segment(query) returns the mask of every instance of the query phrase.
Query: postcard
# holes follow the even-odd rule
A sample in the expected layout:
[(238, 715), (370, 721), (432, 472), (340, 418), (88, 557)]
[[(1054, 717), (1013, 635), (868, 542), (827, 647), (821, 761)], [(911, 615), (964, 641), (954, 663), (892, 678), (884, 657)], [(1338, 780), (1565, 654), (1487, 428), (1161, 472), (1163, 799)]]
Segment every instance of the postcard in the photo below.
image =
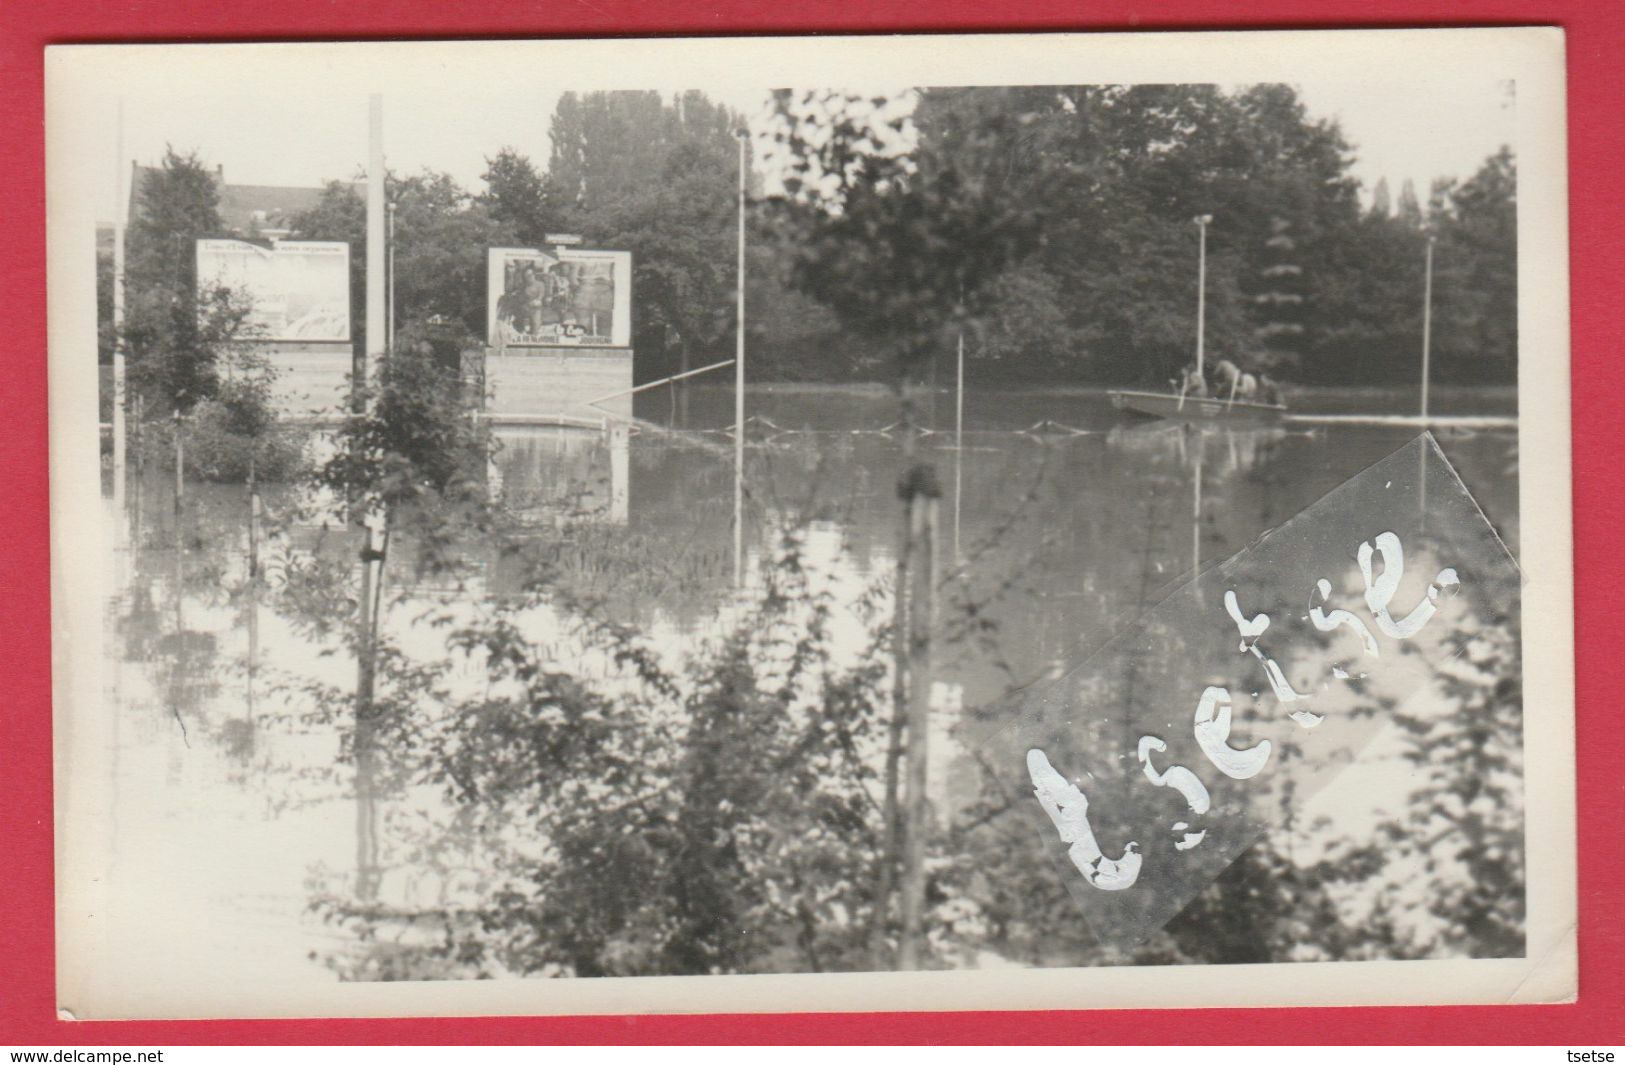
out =
[(54, 46), (46, 59), (59, 1010), (73, 1018), (507, 1015), (1563, 1002), (1577, 995), (1564, 41), (1549, 27), (1439, 30)]

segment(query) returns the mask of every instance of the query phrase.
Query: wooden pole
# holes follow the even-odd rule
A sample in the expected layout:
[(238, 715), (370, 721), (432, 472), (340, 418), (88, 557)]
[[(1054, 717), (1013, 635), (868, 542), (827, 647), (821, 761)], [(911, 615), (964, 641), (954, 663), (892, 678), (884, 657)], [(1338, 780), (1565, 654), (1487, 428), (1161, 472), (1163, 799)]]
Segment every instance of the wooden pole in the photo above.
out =
[(375, 758), (373, 734), (376, 674), (376, 612), (374, 562), (381, 554), (376, 543), (375, 523), (370, 512), (363, 520), (363, 547), (359, 555), (362, 567), (361, 591), (358, 604), (357, 689), (353, 749), (355, 764), (356, 814), (356, 889), (358, 897), (364, 901), (375, 900), (378, 886), (375, 779)]
[(881, 970), (893, 967), (897, 959), (885, 948), (892, 896), (895, 892), (902, 816), (899, 799), (905, 732), (909, 712), (908, 693), (909, 606), (912, 592), (909, 577), (914, 540), (911, 527), (912, 512), (905, 498), (905, 512), (900, 531), (894, 583), (892, 716), (888, 729), (887, 753), (884, 774), (880, 857), (870, 929), (871, 968)]
[[(355, 722), (357, 894), (364, 902), (375, 899), (378, 885), (373, 736), (376, 636), (375, 562), (381, 560), (377, 526), (383, 523), (375, 500), (360, 499), (363, 542), (360, 557), (362, 572), (358, 605), (356, 718)], [(366, 350), (357, 377), (356, 403), (359, 409), (379, 357), (387, 351), (388, 337), (386, 282), (386, 218), (382, 96), (374, 93), (369, 99), (369, 149), (367, 177)]]
[(924, 951), (925, 843), (930, 817), (928, 798), (932, 634), (935, 618), (936, 548), (940, 492), (924, 478), (909, 497), (909, 514), (914, 563), (910, 570), (908, 664), (907, 781), (904, 810), (903, 868), (901, 880), (899, 969), (920, 969)]

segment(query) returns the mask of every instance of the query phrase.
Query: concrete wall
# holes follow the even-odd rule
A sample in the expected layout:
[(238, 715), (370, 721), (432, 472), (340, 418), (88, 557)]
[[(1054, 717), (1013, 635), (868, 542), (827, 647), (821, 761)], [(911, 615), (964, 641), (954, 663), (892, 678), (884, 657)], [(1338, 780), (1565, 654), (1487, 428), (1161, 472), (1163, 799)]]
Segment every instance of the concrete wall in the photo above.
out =
[(348, 343), (319, 345), (272, 344), (266, 354), (276, 373), (274, 396), (279, 415), (295, 419), (337, 418), (349, 401), (349, 379), (353, 366), (352, 348)]
[[(559, 417), (597, 422), (607, 417), (629, 419), (632, 413), (632, 396), (622, 396), (595, 407), (588, 401), (633, 387), (633, 352), (629, 349), (528, 348), (503, 352), (488, 348), (484, 362), (484, 409), (495, 420), (525, 421), (524, 416)], [(349, 403), (349, 378), (354, 364), (350, 345), (268, 344), (266, 354), (277, 373), (274, 392), (279, 414), (294, 419), (335, 419)]]
[(504, 352), (488, 348), (485, 360), (485, 411), (495, 420), (518, 419), (523, 415), (558, 416), (596, 421), (609, 417), (631, 418), (632, 396), (622, 396), (595, 407), (587, 402), (604, 395), (633, 387), (633, 352), (629, 349), (511, 348)]

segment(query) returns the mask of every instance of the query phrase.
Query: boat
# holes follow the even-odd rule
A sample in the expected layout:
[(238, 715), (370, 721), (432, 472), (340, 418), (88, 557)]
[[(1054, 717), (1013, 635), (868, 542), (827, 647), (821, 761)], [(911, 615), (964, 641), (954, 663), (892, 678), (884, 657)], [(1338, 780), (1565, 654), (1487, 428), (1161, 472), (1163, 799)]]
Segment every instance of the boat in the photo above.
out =
[(1217, 422), (1255, 424), (1273, 424), (1282, 420), (1288, 410), (1285, 405), (1222, 397), (1126, 390), (1112, 390), (1107, 393), (1114, 408), (1157, 418), (1198, 422)]

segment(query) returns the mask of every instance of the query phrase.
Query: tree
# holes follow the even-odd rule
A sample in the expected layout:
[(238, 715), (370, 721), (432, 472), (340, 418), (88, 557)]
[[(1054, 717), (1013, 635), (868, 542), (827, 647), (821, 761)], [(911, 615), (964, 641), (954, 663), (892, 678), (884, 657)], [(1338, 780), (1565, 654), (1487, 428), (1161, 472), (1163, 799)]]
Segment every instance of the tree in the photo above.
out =
[(956, 328), (961, 330), (984, 304), (989, 281), (1038, 244), (1039, 219), (1028, 203), (1013, 195), (1007, 179), (1024, 160), (1019, 115), (1000, 98), (974, 90), (932, 90), (922, 95), (911, 121), (922, 131), (910, 151), (901, 150), (911, 119), (884, 113), (888, 100), (830, 93), (777, 94), (779, 140), (787, 168), (777, 214), (786, 236), (792, 282), (828, 306), (850, 332), (872, 338), (893, 361), (904, 433), (903, 473), (898, 486), (903, 512), (894, 586), (894, 706), (887, 750), (881, 855), (876, 875), (870, 942), (874, 965), (884, 964), (887, 907), (895, 889), (900, 904), (896, 965), (912, 969), (922, 964), (926, 889), (925, 858), (929, 811), (925, 800), (932, 638), (936, 585), (935, 534), (938, 488), (934, 465), (917, 455), (912, 387)]
[(1475, 382), (1516, 380), (1518, 351), (1518, 299), (1516, 161), (1511, 149), (1504, 146), (1464, 182), (1443, 182), (1433, 192), (1431, 214), (1437, 234), (1433, 336), (1435, 364), (1441, 378)]
[(308, 240), (343, 241), (349, 244), (350, 309), (351, 313), (350, 333), (354, 353), (357, 357), (365, 351), (366, 299), (366, 204), (353, 182), (331, 180), (326, 183), (316, 205), (296, 215), (290, 222), (293, 239)]
[(548, 201), (558, 209), (561, 224), (582, 234), (593, 246), (629, 250), (633, 257), (633, 329), (641, 376), (653, 378), (685, 369), (695, 361), (721, 359), (733, 332), (735, 208), (739, 163), (735, 131), (744, 124), (738, 115), (693, 90), (666, 100), (652, 92), (565, 93), (558, 102), (550, 130), (552, 147), (546, 183)]
[[(466, 341), (484, 335), (486, 323), (487, 248), (518, 241), (516, 233), (494, 219), (487, 202), (472, 196), (447, 174), (427, 171), (404, 177), (391, 173), (386, 176), (386, 199), (396, 205), (395, 306), (397, 328), (438, 317), (454, 324)], [(351, 247), (352, 333), (358, 352), (365, 350), (366, 204), (352, 183), (329, 182), (318, 205), (294, 218), (292, 226), (297, 239), (349, 241)]]
[(1384, 176), (1379, 179), (1373, 190), (1371, 212), (1374, 215), (1385, 218), (1389, 217), (1392, 212), (1391, 196), (1387, 180)]
[(168, 147), (161, 167), (144, 169), (136, 193), (136, 205), (127, 232), (125, 340), (130, 357), (130, 384), (148, 397), (153, 416), (184, 410), (214, 394), (220, 381), (220, 362), (230, 348), (251, 334), (251, 310), (244, 295), (218, 288), (199, 294), (196, 276), (196, 240), (221, 235), (215, 175), (193, 153), (181, 154)]
[(510, 147), (502, 147), (495, 156), (487, 159), (487, 168), (483, 175), (488, 190), (476, 198), (485, 208), (493, 222), (524, 245), (539, 245), (544, 239), (549, 227), (550, 210), (547, 183), (530, 160)]

